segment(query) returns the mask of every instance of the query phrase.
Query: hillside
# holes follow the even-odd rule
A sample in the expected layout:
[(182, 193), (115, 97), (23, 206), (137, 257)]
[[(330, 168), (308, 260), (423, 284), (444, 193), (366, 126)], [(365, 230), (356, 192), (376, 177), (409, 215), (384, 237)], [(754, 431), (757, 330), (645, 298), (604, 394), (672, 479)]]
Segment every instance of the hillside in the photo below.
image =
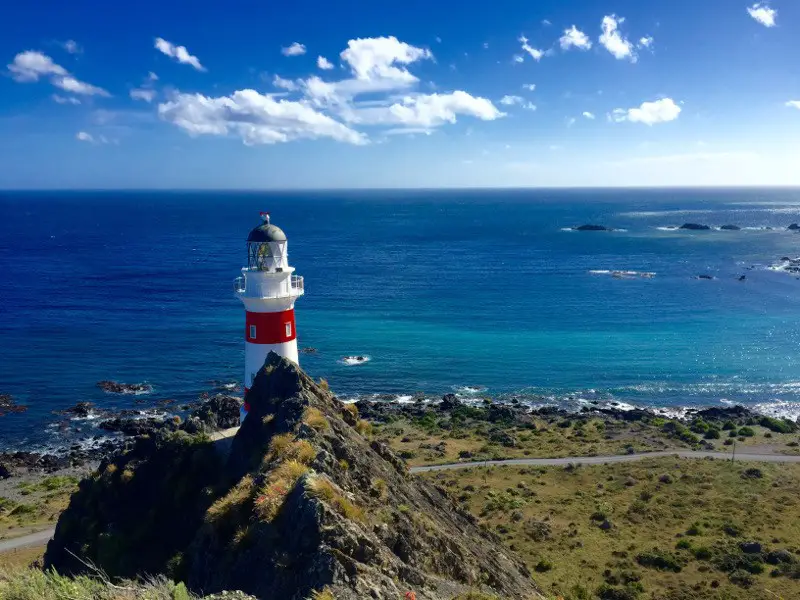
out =
[(538, 589), (524, 565), (433, 484), (409, 477), (406, 466), (385, 445), (365, 439), (361, 434), (369, 425), (359, 419), (354, 407), (345, 406), (291, 363), (271, 353), (247, 397), (252, 410), (233, 441), (227, 457), (206, 438), (180, 432), (141, 438), (130, 451), (102, 464), (96, 476), (84, 481), (61, 517), (44, 562), (62, 573), (86, 573), (92, 564), (116, 578), (163, 574), (186, 582), (191, 590), (208, 594), (224, 590), (240, 590), (260, 597), (298, 599), (329, 591), (336, 599), (401, 598), (411, 590), (419, 600), (445, 600), (474, 590), (514, 599), (539, 598)]

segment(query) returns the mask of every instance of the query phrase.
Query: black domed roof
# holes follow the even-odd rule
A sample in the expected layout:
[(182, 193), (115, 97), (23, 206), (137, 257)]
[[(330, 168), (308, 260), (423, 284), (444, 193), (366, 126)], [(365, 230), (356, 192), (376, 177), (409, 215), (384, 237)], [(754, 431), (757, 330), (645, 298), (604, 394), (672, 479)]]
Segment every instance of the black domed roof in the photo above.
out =
[(262, 243), (267, 242), (283, 242), (287, 241), (285, 233), (278, 227), (267, 222), (266, 222), (251, 231), (246, 242)]

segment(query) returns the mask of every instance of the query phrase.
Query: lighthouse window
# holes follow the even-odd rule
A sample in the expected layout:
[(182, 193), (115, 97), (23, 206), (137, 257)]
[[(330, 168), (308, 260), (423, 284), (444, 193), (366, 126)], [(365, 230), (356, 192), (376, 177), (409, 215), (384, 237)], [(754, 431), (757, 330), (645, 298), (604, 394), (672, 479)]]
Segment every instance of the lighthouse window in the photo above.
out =
[(249, 335), (250, 339), (256, 339), (256, 326), (254, 325), (250, 325), (249, 331)]
[(285, 327), (286, 337), (291, 337), (292, 333), (292, 326), (291, 322), (287, 322), (286, 324), (285, 322)]

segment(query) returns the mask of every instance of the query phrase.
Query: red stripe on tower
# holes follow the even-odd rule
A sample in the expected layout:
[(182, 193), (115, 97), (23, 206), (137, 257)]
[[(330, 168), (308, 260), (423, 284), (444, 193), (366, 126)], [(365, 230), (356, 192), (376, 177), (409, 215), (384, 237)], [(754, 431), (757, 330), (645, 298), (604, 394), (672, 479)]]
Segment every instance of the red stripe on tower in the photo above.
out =
[(275, 344), (287, 342), (296, 339), (296, 333), (294, 309), (290, 309), (282, 312), (246, 312), (245, 338), (247, 342), (255, 344)]

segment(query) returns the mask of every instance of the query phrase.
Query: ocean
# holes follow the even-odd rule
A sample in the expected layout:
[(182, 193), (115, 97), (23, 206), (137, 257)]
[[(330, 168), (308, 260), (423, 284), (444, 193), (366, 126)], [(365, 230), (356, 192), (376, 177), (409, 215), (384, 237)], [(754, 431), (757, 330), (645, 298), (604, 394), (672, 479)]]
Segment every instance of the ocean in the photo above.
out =
[[(313, 377), (324, 377), (341, 399), (376, 397), (404, 402), (418, 392), (432, 399), (452, 391), (466, 398), (490, 397), (577, 408), (589, 402), (658, 407), (678, 413), (686, 407), (743, 403), (769, 414), (800, 417), (800, 280), (774, 267), (782, 256), (797, 257), (800, 237), (786, 227), (800, 220), (800, 190), (580, 190), (504, 190), (267, 192), (0, 192), (0, 390), (28, 408), (27, 412), (0, 417), (0, 448), (58, 447), (77, 437), (98, 435), (90, 419), (66, 421), (53, 413), (84, 400), (103, 408), (132, 407), (162, 411), (165, 399), (183, 403), (219, 386), (242, 382), (244, 309), (232, 293), (232, 281), (246, 261), (245, 239), (264, 209), (289, 236), (289, 261), (305, 279), (306, 295), (296, 302), (298, 344), (318, 351), (300, 356), (302, 365)], [(150, 384), (149, 394), (109, 395), (95, 385), (100, 380)], [(568, 229), (588, 222), (613, 227), (615, 231), (579, 232)], [(708, 224), (710, 231), (671, 229), (687, 222)], [(344, 356), (365, 355), (370, 361), (348, 366)], [(743, 228), (737, 232), (716, 229), (728, 223)]]

